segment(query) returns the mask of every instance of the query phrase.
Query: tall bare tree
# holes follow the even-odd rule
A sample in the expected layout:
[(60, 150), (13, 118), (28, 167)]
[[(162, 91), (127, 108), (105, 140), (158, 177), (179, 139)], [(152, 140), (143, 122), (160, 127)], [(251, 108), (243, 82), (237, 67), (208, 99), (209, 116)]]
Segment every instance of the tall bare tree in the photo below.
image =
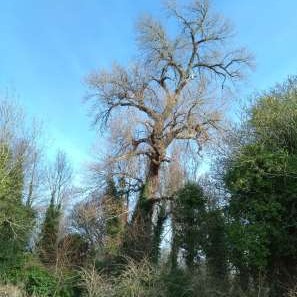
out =
[(13, 153), (14, 157), (22, 162), (23, 176), (24, 180), (23, 193), (24, 202), (28, 207), (32, 207), (34, 203), (40, 195), (40, 187), (42, 175), (42, 161), (41, 163), (42, 155), (42, 133), (41, 124), (34, 120), (32, 122), (27, 119), (26, 115), (20, 106), (16, 102), (11, 99), (4, 99), (0, 98), (0, 144), (9, 144)]
[(47, 169), (46, 177), (49, 190), (50, 194), (50, 198), (57, 207), (60, 207), (71, 191), (72, 187), (71, 183), (72, 181), (72, 169), (70, 164), (66, 157), (65, 153), (61, 151), (58, 151), (55, 161), (52, 166)]
[[(178, 6), (175, 1), (168, 2), (166, 6), (167, 16), (174, 21), (169, 29), (159, 21), (150, 16), (142, 18), (138, 25), (138, 40), (140, 55), (132, 65), (126, 67), (115, 64), (110, 71), (101, 70), (90, 74), (87, 81), (94, 92), (90, 98), (93, 104), (94, 118), (94, 123), (113, 128), (113, 135), (114, 149), (110, 161), (118, 164), (135, 159), (142, 162), (140, 166), (146, 185), (146, 197), (148, 204), (147, 212), (149, 217), (148, 222), (152, 217), (153, 205), (162, 198), (158, 192), (160, 181), (160, 171), (164, 162), (170, 162), (168, 152), (172, 143), (181, 141), (195, 144), (200, 149), (211, 137), (211, 131), (219, 127), (220, 115), (218, 111), (218, 94), (223, 87), (241, 79), (250, 63), (250, 56), (244, 48), (234, 49), (229, 47), (228, 40), (233, 34), (227, 21), (221, 16), (212, 12), (208, 1), (202, 0), (197, 0), (190, 4), (183, 6)], [(173, 36), (171, 28), (175, 31)]]
[(70, 164), (66, 157), (65, 153), (59, 151), (56, 156), (54, 163), (48, 167), (46, 176), (49, 195), (50, 197), (50, 202), (46, 210), (44, 220), (41, 227), (41, 231), (39, 235), (39, 242), (37, 243), (39, 254), (43, 262), (46, 264), (52, 265), (53, 263), (57, 264), (58, 246), (59, 239), (64, 236), (62, 216), (63, 215), (62, 208), (65, 205), (66, 199), (70, 198), (72, 194), (72, 169)]

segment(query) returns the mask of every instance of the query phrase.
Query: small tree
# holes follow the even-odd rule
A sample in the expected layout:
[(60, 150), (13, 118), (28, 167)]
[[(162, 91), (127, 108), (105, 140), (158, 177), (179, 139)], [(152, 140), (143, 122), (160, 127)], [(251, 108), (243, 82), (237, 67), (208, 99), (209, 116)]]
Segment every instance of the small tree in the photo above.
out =
[(71, 218), (70, 232), (79, 234), (88, 244), (88, 249), (89, 255), (95, 257), (99, 266), (104, 266), (105, 270), (108, 266), (112, 266), (114, 261), (120, 253), (123, 241), (126, 224), (127, 212), (124, 199), (112, 178), (107, 179), (105, 188), (101, 191), (92, 192), (86, 200), (78, 203), (72, 211)]
[(59, 236), (60, 225), (60, 221), (62, 214), (62, 204), (65, 200), (69, 194), (71, 178), (72, 176), (72, 170), (68, 162), (64, 153), (58, 151), (55, 161), (54, 165), (48, 169), (47, 174), (47, 179), (49, 190), (50, 198), (50, 202), (45, 215), (44, 221), (41, 228), (40, 239), (38, 246), (40, 256), (43, 261), (48, 264), (52, 264), (56, 263), (56, 260)]
[(101, 197), (98, 193), (92, 193), (91, 197), (88, 197), (87, 199), (76, 204), (72, 210), (70, 218), (71, 222), (70, 225), (70, 229), (71, 233), (76, 233), (83, 237), (88, 244), (90, 250), (94, 250), (102, 247), (103, 246), (106, 233), (105, 222), (105, 217), (102, 204)]
[(47, 264), (54, 264), (56, 261), (56, 256), (58, 241), (59, 226), (61, 214), (60, 208), (55, 205), (55, 204), (52, 198), (47, 209), (41, 231), (40, 240), (38, 244), (39, 254), (42, 261)]
[(21, 252), (24, 252), (33, 223), (34, 214), (32, 209), (24, 205), (22, 200), (23, 186), (23, 176), (22, 159), (15, 159), (8, 144), (0, 143), (0, 221), (0, 261), (5, 265), (13, 265), (18, 259)]
[(23, 197), (27, 173), (25, 168), (31, 153), (30, 148), (30, 140), (24, 128), (25, 124), (24, 115), (21, 109), (15, 104), (10, 101), (0, 99), (0, 254), (1, 270), (5, 272), (10, 268), (17, 264), (22, 257), (24, 252), (28, 246), (30, 234), (34, 225), (34, 212), (30, 205), (25, 206)]
[(114, 182), (110, 177), (107, 181), (107, 186), (105, 194), (103, 200), (103, 208), (106, 219), (106, 229), (107, 245), (111, 253), (113, 252), (117, 252), (122, 242), (123, 237), (123, 233), (126, 223), (125, 218), (126, 220), (127, 215), (122, 195), (118, 191)]

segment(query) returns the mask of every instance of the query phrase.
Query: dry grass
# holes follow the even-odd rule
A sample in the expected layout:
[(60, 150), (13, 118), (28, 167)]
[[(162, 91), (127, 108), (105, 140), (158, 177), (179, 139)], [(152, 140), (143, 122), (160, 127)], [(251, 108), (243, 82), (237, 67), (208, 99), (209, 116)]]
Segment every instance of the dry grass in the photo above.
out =
[(159, 280), (160, 275), (156, 269), (147, 261), (139, 263), (130, 260), (121, 275), (116, 278), (107, 277), (97, 271), (92, 267), (88, 269), (83, 269), (81, 275), (83, 282), (83, 287), (85, 288), (87, 297), (144, 297), (163, 296), (162, 292), (163, 292), (161, 284)]
[(0, 286), (0, 297), (23, 297), (25, 296), (21, 289), (15, 286), (11, 285), (4, 285)]

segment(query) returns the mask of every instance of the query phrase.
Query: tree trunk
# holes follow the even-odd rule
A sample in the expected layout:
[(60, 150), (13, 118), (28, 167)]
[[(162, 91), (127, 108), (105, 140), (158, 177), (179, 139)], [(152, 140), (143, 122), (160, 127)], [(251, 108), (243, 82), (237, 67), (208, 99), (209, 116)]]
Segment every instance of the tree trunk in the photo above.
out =
[(159, 179), (160, 163), (155, 164), (154, 160), (152, 160), (149, 166), (149, 168), (148, 175), (146, 180), (147, 188), (146, 198), (149, 200), (152, 200), (156, 198), (159, 186)]
[[(171, 264), (171, 270), (174, 271), (178, 266), (178, 255), (179, 247), (177, 234), (175, 226), (173, 220), (172, 225), (172, 235), (171, 252), (170, 256)], [(174, 218), (173, 219), (174, 221)]]
[(159, 260), (160, 256), (160, 248), (162, 240), (162, 238), (161, 238), (164, 228), (164, 224), (167, 218), (165, 205), (161, 205), (158, 211), (156, 223), (153, 229), (152, 247), (151, 254), (151, 259), (154, 264), (157, 264)]
[(124, 241), (123, 245), (124, 249), (124, 253), (133, 259), (141, 261), (142, 259), (151, 257), (153, 249), (153, 226), (152, 222), (154, 210), (154, 201), (158, 192), (160, 164), (156, 164), (155, 162), (151, 161), (145, 185), (144, 185), (135, 208), (131, 222), (128, 226), (127, 231), (127, 235)]
[(249, 288), (249, 275), (248, 268), (243, 265), (243, 266), (239, 268), (239, 280), (240, 286), (243, 292), (247, 292), (247, 291)]

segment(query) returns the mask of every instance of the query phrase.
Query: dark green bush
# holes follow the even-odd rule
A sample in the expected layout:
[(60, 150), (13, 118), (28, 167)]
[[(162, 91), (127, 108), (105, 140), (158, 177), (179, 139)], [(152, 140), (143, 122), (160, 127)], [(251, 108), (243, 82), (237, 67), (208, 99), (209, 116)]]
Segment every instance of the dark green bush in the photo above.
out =
[(77, 282), (76, 280), (77, 276), (73, 274), (69, 275), (65, 274), (59, 278), (54, 274), (50, 273), (50, 271), (40, 266), (32, 266), (26, 270), (24, 284), (25, 282), (25, 290), (29, 295), (51, 297), (51, 296), (60, 297), (66, 297), (79, 296), (80, 294), (79, 289), (77, 289)]
[(60, 297), (80, 296), (76, 280), (77, 276), (75, 273), (69, 274), (65, 274), (58, 278), (57, 275), (39, 263), (39, 261), (28, 255), (25, 258), (14, 261), (14, 265), (2, 267), (0, 267), (0, 283), (17, 285), (24, 289), (24, 290), (28, 296), (40, 296), (49, 297), (53, 296)]
[(50, 275), (47, 271), (42, 268), (38, 267), (31, 267), (26, 271), (25, 279), (26, 277), (25, 284), (25, 288), (26, 292), (30, 295), (45, 296), (51, 296), (55, 295), (57, 288), (57, 281), (54, 276)]

